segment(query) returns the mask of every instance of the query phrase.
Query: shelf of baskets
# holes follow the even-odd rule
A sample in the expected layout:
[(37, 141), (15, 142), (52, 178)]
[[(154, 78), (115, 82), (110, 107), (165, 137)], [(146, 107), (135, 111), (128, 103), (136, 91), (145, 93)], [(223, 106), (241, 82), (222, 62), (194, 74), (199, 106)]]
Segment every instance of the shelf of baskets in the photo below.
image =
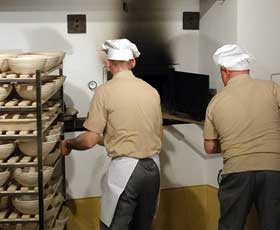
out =
[(5, 211), (0, 211), (0, 223), (23, 223), (38, 222), (39, 220), (39, 216), (38, 214), (34, 215), (23, 214), (18, 212), (15, 210), (12, 211), (8, 210), (3, 210)]
[[(20, 155), (14, 154), (9, 156), (6, 159), (2, 160), (0, 160), (0, 169), (3, 168), (7, 168), (24, 167), (28, 167), (37, 166), (38, 162), (38, 158), (35, 156), (27, 156), (23, 154), (18, 154)], [(59, 149), (55, 149), (47, 155), (44, 159), (44, 165), (52, 166), (53, 162), (56, 162), (60, 155)]]
[[(17, 74), (10, 71), (6, 72), (0, 73), (0, 83), (35, 83), (36, 79), (36, 74)], [(57, 75), (50, 74), (57, 70), (62, 70), (64, 65), (60, 64), (51, 68), (50, 70), (46, 71), (42, 71), (40, 75), (41, 77), (41, 82), (43, 82), (51, 80), (57, 77)]]
[[(3, 112), (15, 112), (25, 110), (23, 111), (32, 112), (36, 112), (36, 102), (35, 102), (31, 100), (20, 99), (16, 98), (17, 99), (10, 99), (2, 101), (0, 101), (0, 110)], [(56, 109), (57, 108), (61, 107), (60, 102), (46, 101), (46, 102), (43, 108), (44, 111), (51, 111)]]
[[(32, 138), (36, 138), (37, 137), (37, 133), (36, 124), (37, 119), (35, 116), (31, 118), (27, 118), (22, 116), (23, 115), (17, 116), (17, 114), (10, 117), (6, 119), (2, 119), (2, 121), (6, 123), (6, 124), (1, 123), (1, 115), (0, 118), (0, 139), (15, 139)], [(60, 113), (59, 109), (56, 113), (51, 116), (43, 116), (43, 120), (42, 121), (43, 125), (42, 130), (43, 133), (47, 131), (51, 124), (56, 120)], [(17, 123), (20, 123), (25, 125), (23, 130), (21, 130)], [(14, 130), (11, 130), (12, 126)]]
[[(7, 223), (18, 223), (35, 222), (39, 222), (39, 215), (37, 214), (24, 214), (20, 212), (16, 209), (6, 209), (2, 211), (0, 211), (0, 224)], [(51, 197), (52, 201), (48, 208), (45, 212), (44, 215), (47, 220), (52, 222), (51, 227), (56, 220), (56, 218), (60, 211), (64, 201), (64, 199), (63, 195), (59, 192), (58, 193), (58, 189), (62, 182), (62, 178), (61, 177), (55, 186), (57, 187), (52, 191), (52, 194), (48, 197)]]
[[(37, 185), (37, 187), (32, 187), (22, 186), (21, 184), (14, 182), (11, 183), (4, 186), (0, 187), (0, 196), (15, 195), (37, 195), (39, 190)], [(60, 177), (53, 179), (43, 187), (47, 191), (51, 191), (52, 193), (56, 193), (58, 189), (62, 188), (61, 187), (63, 182), (63, 179), (60, 175)], [(60, 160), (61, 159), (57, 160), (54, 166), (53, 165), (54, 170), (57, 168)]]
[[(3, 99), (0, 92), (0, 229), (10, 229), (11, 226), (20, 225), (19, 229), (35, 229), (44, 230), (53, 229), (53, 227), (61, 215), (63, 204), (65, 197), (65, 171), (64, 158), (60, 155), (59, 148), (59, 142), (63, 134), (63, 123), (61, 119), (63, 111), (63, 84), (65, 77), (62, 72), (62, 64), (54, 67), (47, 71), (36, 71), (36, 74), (15, 74), (11, 72), (6, 72), (0, 73), (0, 87), (12, 95)], [(59, 75), (51, 75), (51, 73), (58, 70)]]

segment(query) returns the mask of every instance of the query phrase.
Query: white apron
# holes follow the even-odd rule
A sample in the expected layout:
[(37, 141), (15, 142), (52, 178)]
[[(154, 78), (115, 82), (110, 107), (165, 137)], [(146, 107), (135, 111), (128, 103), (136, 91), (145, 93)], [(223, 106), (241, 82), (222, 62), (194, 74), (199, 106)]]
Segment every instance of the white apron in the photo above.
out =
[[(127, 183), (137, 164), (139, 160), (135, 158), (123, 157), (117, 157), (119, 158), (112, 159), (110, 163), (107, 171), (105, 175), (103, 176), (101, 184), (102, 193), (101, 202), (101, 214), (100, 219), (108, 228), (111, 224), (119, 198), (125, 188)], [(160, 163), (158, 154), (157, 154), (149, 158), (152, 158), (160, 170)]]

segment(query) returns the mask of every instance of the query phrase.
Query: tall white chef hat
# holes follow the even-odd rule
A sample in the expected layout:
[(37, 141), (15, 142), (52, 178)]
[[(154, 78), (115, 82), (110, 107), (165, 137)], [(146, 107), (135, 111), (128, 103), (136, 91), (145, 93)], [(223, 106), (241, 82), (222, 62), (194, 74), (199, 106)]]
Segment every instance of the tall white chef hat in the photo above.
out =
[(130, 59), (137, 58), (140, 56), (140, 52), (138, 50), (136, 45), (131, 42), (127, 39), (117, 39), (115, 40), (107, 40), (102, 46), (102, 50), (106, 52), (108, 60), (109, 59), (110, 60), (129, 61)]
[(248, 70), (249, 66), (250, 60), (254, 59), (253, 58), (247, 51), (242, 49), (242, 48), (235, 44), (229, 44), (223, 46), (216, 51), (213, 56), (214, 62), (215, 62), (217, 66), (223, 67), (229, 70), (237, 71), (242, 70)]

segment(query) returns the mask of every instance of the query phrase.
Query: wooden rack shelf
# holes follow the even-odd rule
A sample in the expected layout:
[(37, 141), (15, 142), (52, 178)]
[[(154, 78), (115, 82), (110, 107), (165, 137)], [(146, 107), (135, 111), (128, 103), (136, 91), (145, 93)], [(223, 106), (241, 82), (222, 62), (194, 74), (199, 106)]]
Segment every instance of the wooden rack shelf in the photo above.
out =
[(58, 209), (56, 213), (51, 221), (50, 225), (52, 228), (60, 212), (63, 205), (63, 202), (61, 202)]
[(15, 210), (11, 211), (10, 210), (0, 211), (0, 223), (20, 223), (26, 223), (35, 222), (39, 222), (39, 215), (25, 215), (20, 213)]
[[(26, 167), (33, 167), (38, 165), (38, 159), (37, 157), (27, 156), (23, 154), (19, 154), (21, 155), (12, 155), (6, 159), (4, 160), (0, 160), (0, 168), (16, 168), (21, 167), (19, 168)], [(60, 157), (59, 155), (56, 159), (56, 163), (58, 162), (58, 158)], [(54, 149), (56, 150), (51, 152), (54, 152), (58, 150), (59, 149)], [(55, 166), (56, 168), (56, 165)]]
[[(36, 102), (34, 102), (29, 100), (15, 99), (11, 99), (13, 100), (8, 100), (0, 102), (0, 111), (3, 112), (36, 112)], [(52, 104), (52, 102), (47, 103), (47, 101), (43, 101), (44, 107), (42, 108), (44, 111), (48, 111), (49, 110), (53, 107), (58, 107), (62, 104), (59, 102)]]
[[(23, 75), (15, 74), (10, 72), (0, 73), (0, 83), (2, 84), (7, 83), (12, 84), (21, 83), (25, 83), (36, 84), (36, 74), (32, 75)], [(55, 71), (63, 68), (63, 67), (62, 63), (61, 65), (57, 66), (46, 72), (41, 72), (41, 81), (42, 83), (53, 80), (53, 79), (57, 78), (58, 75), (51, 75), (49, 74)]]
[(14, 184), (11, 184), (7, 186), (0, 187), (0, 194), (1, 196), (12, 195), (31, 195), (38, 194), (38, 187), (30, 188)]
[(2, 168), (6, 168), (23, 167), (29, 167), (36, 166), (38, 162), (38, 161), (37, 157), (26, 156), (22, 154), (23, 155), (17, 156), (12, 156), (5, 160), (0, 160), (0, 167)]
[[(38, 187), (29, 188), (27, 187), (16, 184), (11, 184), (7, 186), (0, 187), (0, 196), (15, 195), (34, 195), (38, 194)], [(60, 178), (58, 180), (57, 178), (57, 182), (51, 181), (50, 183), (53, 191), (53, 195), (55, 195), (55, 194), (61, 185), (64, 179)]]
[[(19, 139), (32, 138), (36, 138), (37, 136), (37, 130), (21, 131), (1, 131), (0, 129), (0, 139)], [(59, 116), (60, 112), (59, 110), (55, 115), (54, 114), (48, 122), (47, 120), (45, 127), (43, 128), (43, 132), (45, 132), (49, 127), (56, 119)]]

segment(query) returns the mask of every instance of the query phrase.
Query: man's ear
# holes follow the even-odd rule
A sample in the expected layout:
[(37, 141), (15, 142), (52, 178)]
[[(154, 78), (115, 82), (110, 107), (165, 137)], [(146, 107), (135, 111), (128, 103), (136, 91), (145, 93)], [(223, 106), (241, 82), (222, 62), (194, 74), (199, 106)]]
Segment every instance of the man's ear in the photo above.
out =
[(221, 77), (224, 84), (225, 86), (227, 84), (228, 80), (228, 75), (229, 71), (227, 69), (223, 68), (222, 67), (220, 71), (221, 73)]
[(133, 57), (133, 59), (130, 59), (129, 62), (129, 68), (132, 69), (136, 66), (136, 61)]
[(224, 69), (226, 74), (227, 74), (228, 77), (229, 74), (229, 70), (228, 69)]
[(110, 69), (111, 63), (108, 59), (105, 59), (104, 62), (105, 66), (109, 69)]

